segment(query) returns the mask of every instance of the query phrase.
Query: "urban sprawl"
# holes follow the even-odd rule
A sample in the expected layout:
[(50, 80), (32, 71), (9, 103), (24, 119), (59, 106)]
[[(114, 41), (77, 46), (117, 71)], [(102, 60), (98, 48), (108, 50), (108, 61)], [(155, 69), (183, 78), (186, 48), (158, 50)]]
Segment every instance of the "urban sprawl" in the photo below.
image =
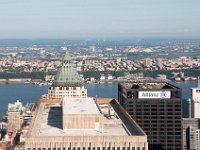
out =
[[(59, 45), (46, 45), (12, 46), (0, 46), (0, 81), (5, 83), (9, 79), (14, 82), (22, 82), (33, 79), (39, 79), (45, 81), (52, 81), (57, 69), (61, 64), (61, 59), (65, 50), (69, 50), (72, 56), (78, 72), (83, 75), (84, 80), (87, 82), (94, 82), (112, 80), (136, 79), (146, 77), (169, 81), (167, 80), (196, 80), (199, 73), (200, 63), (199, 50), (200, 46), (198, 42), (194, 40), (178, 41), (151, 41), (147, 44), (143, 42), (134, 42), (126, 41), (116, 45), (117, 41), (108, 41), (107, 43), (96, 41), (79, 41), (70, 43), (64, 42)], [(27, 80), (20, 79), (18, 78), (26, 78)]]
[[(199, 141), (200, 137), (200, 80), (198, 76), (200, 63), (200, 59), (197, 54), (200, 44), (191, 41), (184, 43), (159, 43), (163, 46), (159, 46), (154, 40), (154, 44), (131, 46), (108, 46), (104, 43), (104, 47), (92, 44), (89, 45), (79, 42), (82, 47), (77, 48), (77, 46), (63, 44), (64, 46), (43, 46), (34, 45), (30, 47), (9, 47), (5, 46), (1, 47), (0, 60), (1, 70), (0, 74), (2, 83), (15, 82), (28, 82), (41, 83), (45, 81), (50, 84), (48, 87), (48, 92), (41, 96), (37, 103), (29, 103), (25, 106), (18, 100), (14, 103), (9, 103), (7, 111), (0, 121), (0, 149), (29, 150), (163, 150), (199, 149), (200, 145)], [(84, 82), (108, 82), (116, 80), (121, 80), (118, 84), (118, 99), (110, 98), (89, 97)], [(198, 87), (191, 88), (191, 98), (187, 100), (188, 108), (188, 116), (183, 118), (183, 106), (182, 89), (166, 81), (170, 79), (178, 80), (193, 80), (198, 79)]]

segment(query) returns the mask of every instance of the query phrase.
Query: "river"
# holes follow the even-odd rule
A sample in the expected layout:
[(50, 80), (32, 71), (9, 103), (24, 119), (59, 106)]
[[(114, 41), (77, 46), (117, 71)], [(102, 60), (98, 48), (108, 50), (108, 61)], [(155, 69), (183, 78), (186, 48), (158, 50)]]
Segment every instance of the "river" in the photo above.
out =
[[(24, 105), (29, 102), (37, 102), (41, 95), (46, 94), (48, 90), (48, 86), (42, 86), (30, 84), (1, 84), (0, 87), (0, 103), (1, 101), (0, 110), (0, 116), (1, 116), (7, 111), (8, 103), (12, 103), (17, 101), (15, 100), (20, 100)], [(88, 95), (92, 97), (109, 97), (116, 98), (117, 100), (118, 95), (117, 91), (118, 89), (118, 85), (117, 81), (112, 83), (90, 84), (85, 85), (88, 91)], [(193, 87), (197, 87), (197, 83), (194, 81), (190, 81), (186, 82), (170, 82), (173, 84), (181, 88), (182, 90), (182, 94), (184, 99), (188, 99), (190, 96), (190, 89)], [(187, 104), (183, 103), (184, 111), (183, 110), (183, 115), (184, 117), (187, 113)]]

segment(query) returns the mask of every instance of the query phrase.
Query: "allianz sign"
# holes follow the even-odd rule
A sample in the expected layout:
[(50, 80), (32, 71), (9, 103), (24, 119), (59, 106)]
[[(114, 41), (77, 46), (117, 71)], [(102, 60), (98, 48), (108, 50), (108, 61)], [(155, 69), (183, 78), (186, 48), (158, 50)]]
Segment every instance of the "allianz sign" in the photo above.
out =
[(170, 99), (171, 97), (171, 92), (169, 91), (139, 91), (139, 95), (138, 98), (141, 99)]

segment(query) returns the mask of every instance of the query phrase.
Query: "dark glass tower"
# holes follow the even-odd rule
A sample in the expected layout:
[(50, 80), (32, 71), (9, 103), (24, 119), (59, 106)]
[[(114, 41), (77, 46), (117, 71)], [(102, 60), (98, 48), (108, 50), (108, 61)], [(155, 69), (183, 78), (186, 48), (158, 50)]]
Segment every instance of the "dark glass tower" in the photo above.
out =
[(144, 130), (148, 137), (149, 149), (155, 150), (164, 149), (168, 149), (177, 150), (182, 148), (182, 134), (181, 130), (182, 126), (181, 120), (182, 116), (182, 102), (181, 89), (166, 82), (127, 82), (125, 83), (119, 83), (118, 88), (118, 98), (120, 103), (132, 117), (140, 126)]

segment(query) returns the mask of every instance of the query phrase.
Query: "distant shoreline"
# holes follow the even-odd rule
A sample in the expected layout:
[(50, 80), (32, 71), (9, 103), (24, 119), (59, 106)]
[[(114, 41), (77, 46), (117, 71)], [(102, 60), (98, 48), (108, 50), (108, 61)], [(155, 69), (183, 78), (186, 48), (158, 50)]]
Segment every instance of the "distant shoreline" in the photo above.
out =
[(40, 79), (36, 79), (32, 80), (31, 78), (16, 78), (14, 79), (0, 79), (0, 84), (18, 84), (27, 83), (42, 82), (42, 80)]
[[(32, 79), (34, 80), (27, 78), (18, 78), (20, 79), (16, 78), (18, 79), (0, 79), (0, 85), (7, 84), (30, 84), (45, 85), (49, 85), (53, 82), (47, 82), (40, 79)], [(131, 81), (127, 79), (113, 79), (109, 80), (102, 80), (88, 81), (84, 83), (91, 84), (96, 84), (109, 83), (116, 82)], [(191, 80), (193, 79), (187, 80), (172, 80), (164, 79), (166, 80), (153, 79), (149, 79), (151, 80), (155, 80), (167, 82), (186, 82), (195, 81), (197, 80)], [(138, 80), (136, 79), (135, 79), (133, 80)], [(141, 80), (140, 78), (139, 80)]]

